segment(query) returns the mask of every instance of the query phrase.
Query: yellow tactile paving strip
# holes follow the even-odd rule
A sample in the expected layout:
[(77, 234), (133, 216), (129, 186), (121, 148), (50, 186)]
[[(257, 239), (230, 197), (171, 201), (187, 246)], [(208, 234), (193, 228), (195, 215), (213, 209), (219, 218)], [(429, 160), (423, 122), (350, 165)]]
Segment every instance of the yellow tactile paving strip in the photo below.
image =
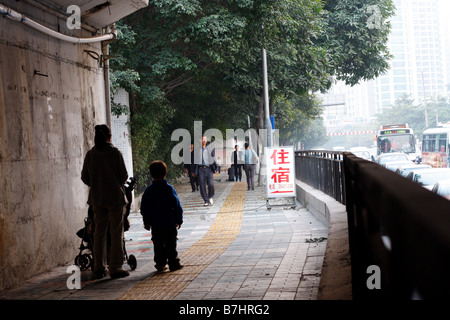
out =
[(240, 232), (246, 192), (246, 183), (236, 183), (233, 187), (207, 233), (193, 245), (179, 256), (184, 268), (174, 272), (154, 273), (139, 283), (133, 288), (121, 296), (118, 300), (170, 300), (180, 293), (185, 288), (212, 262), (223, 253), (226, 248), (233, 242)]

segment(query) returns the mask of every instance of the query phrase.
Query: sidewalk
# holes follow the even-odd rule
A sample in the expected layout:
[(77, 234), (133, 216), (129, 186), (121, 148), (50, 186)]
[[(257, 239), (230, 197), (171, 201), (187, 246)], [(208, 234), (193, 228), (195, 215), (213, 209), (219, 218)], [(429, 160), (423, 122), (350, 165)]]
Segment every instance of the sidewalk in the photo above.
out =
[[(137, 259), (137, 268), (126, 278), (112, 280), (108, 277), (100, 280), (92, 280), (90, 271), (81, 271), (81, 289), (68, 289), (66, 282), (70, 275), (67, 271), (72, 262), (31, 279), (21, 287), (0, 293), (0, 300), (191, 300), (315, 300), (317, 296), (328, 228), (316, 220), (312, 214), (300, 206), (295, 209), (279, 207), (266, 210), (264, 187), (256, 187), (254, 191), (247, 191), (246, 182), (226, 182), (226, 173), (215, 174), (215, 190), (214, 205), (204, 207), (199, 192), (192, 192), (188, 182), (176, 187), (184, 212), (184, 223), (179, 232), (178, 252), (184, 268), (178, 271), (157, 273), (154, 267), (151, 234), (143, 228), (141, 214), (131, 213), (130, 218), (131, 229), (125, 234), (127, 254), (134, 254)], [(125, 263), (124, 268), (129, 271), (129, 266)]]

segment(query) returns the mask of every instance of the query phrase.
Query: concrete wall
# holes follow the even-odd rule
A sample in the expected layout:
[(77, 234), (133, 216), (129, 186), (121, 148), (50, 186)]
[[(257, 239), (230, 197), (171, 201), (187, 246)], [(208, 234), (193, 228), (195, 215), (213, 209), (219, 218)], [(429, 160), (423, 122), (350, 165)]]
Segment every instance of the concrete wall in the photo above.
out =
[[(80, 180), (84, 155), (93, 144), (94, 124), (106, 123), (103, 69), (99, 67), (99, 63), (86, 53), (85, 49), (101, 53), (100, 43), (89, 45), (79, 45), (63, 42), (49, 37), (24, 25), (6, 18), (0, 18), (0, 291), (12, 287), (37, 274), (73, 260), (78, 250), (80, 240), (75, 233), (84, 224), (83, 220), (87, 213), (86, 199), (88, 190)], [(9, 0), (2, 3), (55, 30), (67, 33), (65, 21), (18, 1)], [(76, 36), (90, 37), (90, 33), (78, 30)]]
[(318, 300), (352, 300), (352, 287), (351, 266), (348, 236), (348, 225), (346, 207), (331, 197), (296, 179), (296, 186), (297, 200), (315, 216), (319, 220), (329, 227), (326, 248), (318, 294)]

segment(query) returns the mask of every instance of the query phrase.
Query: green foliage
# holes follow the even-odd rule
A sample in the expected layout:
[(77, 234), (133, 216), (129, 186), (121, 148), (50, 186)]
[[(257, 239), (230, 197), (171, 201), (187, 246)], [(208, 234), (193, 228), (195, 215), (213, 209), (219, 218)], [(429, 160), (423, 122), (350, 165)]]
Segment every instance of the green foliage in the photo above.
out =
[(304, 95), (290, 100), (279, 98), (276, 104), (275, 112), (274, 110), (276, 126), (279, 130), (280, 145), (294, 145), (300, 142), (306, 148), (314, 147), (323, 143), (326, 141), (326, 131), (323, 125), (323, 121), (320, 117), (322, 110), (320, 107), (320, 101), (313, 96), (308, 96)]
[[(259, 128), (258, 108), (262, 93), (261, 48), (267, 49), (270, 95), (274, 103), (273, 110), (285, 141), (320, 139), (322, 130), (312, 121), (319, 115), (312, 93), (329, 89), (333, 74), (351, 84), (376, 76), (386, 69), (389, 56), (385, 46), (389, 26), (386, 22), (392, 12), (391, 0), (374, 0), (370, 2), (381, 7), (383, 27), (378, 30), (369, 29), (364, 22), (368, 15), (365, 11), (369, 1), (351, 0), (328, 1), (314, 0), (149, 0), (149, 6), (123, 19), (118, 25), (119, 33), (117, 41), (111, 45), (111, 52), (115, 57), (111, 62), (112, 87), (123, 86), (130, 94), (130, 117), (135, 169), (141, 188), (148, 182), (148, 164), (155, 159), (165, 160), (174, 176), (179, 173), (180, 167), (174, 166), (169, 159), (171, 149), (177, 142), (170, 142), (171, 132), (178, 127), (192, 130), (194, 120), (203, 121), (203, 130), (216, 127), (223, 132), (228, 128), (247, 128), (247, 116), (250, 116), (252, 127)], [(113, 104), (114, 111), (118, 113), (126, 111), (122, 106)], [(315, 134), (308, 133), (308, 128), (314, 128)]]
[(358, 1), (352, 0), (330, 0), (325, 2), (325, 16), (328, 22), (324, 32), (321, 37), (320, 41), (327, 46), (330, 54), (333, 58), (333, 68), (337, 79), (345, 81), (348, 85), (356, 85), (361, 79), (366, 80), (372, 79), (386, 72), (389, 68), (388, 62), (392, 57), (388, 51), (387, 44), (390, 28), (389, 18), (394, 14), (395, 9), (391, 0), (377, 0), (379, 1), (367, 0)]

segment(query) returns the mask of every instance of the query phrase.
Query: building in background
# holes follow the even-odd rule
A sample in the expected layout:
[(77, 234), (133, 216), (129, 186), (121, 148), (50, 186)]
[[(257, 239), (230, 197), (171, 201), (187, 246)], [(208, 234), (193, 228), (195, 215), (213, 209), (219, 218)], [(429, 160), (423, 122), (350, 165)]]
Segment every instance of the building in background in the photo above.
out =
[(338, 80), (327, 93), (321, 96), (322, 102), (323, 112), (322, 116), (328, 132), (332, 132), (339, 131), (343, 126), (363, 124), (371, 121), (376, 112), (375, 85), (375, 81), (365, 81), (353, 87), (347, 86), (342, 82)]
[[(450, 20), (444, 16), (449, 13), (450, 5), (448, 0), (393, 0), (397, 12), (391, 20), (392, 27), (388, 45), (393, 58), (390, 62), (390, 68), (387, 73), (371, 81), (364, 81), (353, 87), (347, 86), (341, 82), (337, 82), (328, 93), (322, 96), (324, 109), (323, 118), (328, 132), (334, 132), (338, 131), (347, 124), (368, 123), (374, 119), (375, 114), (387, 107), (394, 104), (397, 99), (404, 95), (408, 95), (418, 104), (439, 96), (447, 97), (449, 89), (450, 61)], [(341, 101), (342, 104), (337, 105), (332, 101)]]
[(439, 0), (393, 0), (397, 10), (396, 16), (392, 20), (392, 29), (389, 44), (390, 51), (394, 57), (391, 63), (391, 68), (387, 74), (376, 79), (377, 99), (378, 110), (393, 104), (402, 95), (410, 95), (417, 103), (421, 103), (425, 99), (440, 96), (447, 96), (447, 90), (448, 76), (445, 69), (447, 57), (445, 53), (445, 44), (448, 38), (443, 17), (440, 14), (443, 2)]

